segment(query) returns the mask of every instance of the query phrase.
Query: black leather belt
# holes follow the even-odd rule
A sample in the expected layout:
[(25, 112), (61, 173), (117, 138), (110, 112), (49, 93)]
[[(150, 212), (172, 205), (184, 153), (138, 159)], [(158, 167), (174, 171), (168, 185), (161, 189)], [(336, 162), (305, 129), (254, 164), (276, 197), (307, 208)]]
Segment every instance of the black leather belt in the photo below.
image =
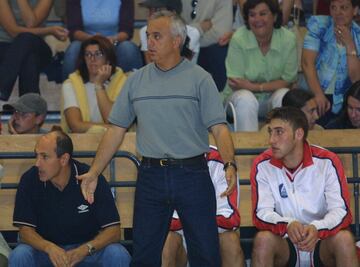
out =
[(201, 155), (189, 158), (182, 159), (162, 158), (163, 159), (155, 158), (143, 157), (142, 160), (142, 164), (152, 166), (160, 166), (162, 167), (176, 165), (195, 165), (202, 164), (206, 162), (205, 157), (203, 154)]

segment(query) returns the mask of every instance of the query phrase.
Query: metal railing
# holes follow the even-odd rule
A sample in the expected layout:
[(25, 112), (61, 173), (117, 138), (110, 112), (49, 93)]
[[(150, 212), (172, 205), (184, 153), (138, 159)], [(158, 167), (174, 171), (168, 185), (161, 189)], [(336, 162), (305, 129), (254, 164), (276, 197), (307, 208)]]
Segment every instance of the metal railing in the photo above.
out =
[[(360, 225), (359, 202), (359, 188), (360, 180), (358, 170), (359, 165), (358, 156), (360, 152), (360, 147), (339, 147), (335, 148), (327, 148), (331, 151), (338, 154), (352, 154), (352, 172), (353, 176), (347, 178), (348, 182), (353, 185), (355, 228), (355, 236), (358, 241), (360, 238)], [(137, 169), (140, 167), (140, 160), (132, 153), (124, 151), (117, 151), (110, 163), (110, 172), (109, 183), (111, 187), (135, 187), (136, 183), (135, 181), (116, 181), (115, 158), (126, 158), (133, 162)], [(26, 159), (35, 158), (34, 152), (0, 152), (0, 159)], [(263, 152), (266, 148), (257, 148), (255, 149), (235, 149), (235, 155), (240, 156), (258, 155)], [(96, 152), (92, 151), (82, 151), (80, 152), (74, 152), (73, 158), (91, 158), (95, 156)], [(1, 183), (1, 189), (16, 189), (18, 185), (17, 183)], [(239, 185), (250, 185), (250, 179), (239, 179)]]

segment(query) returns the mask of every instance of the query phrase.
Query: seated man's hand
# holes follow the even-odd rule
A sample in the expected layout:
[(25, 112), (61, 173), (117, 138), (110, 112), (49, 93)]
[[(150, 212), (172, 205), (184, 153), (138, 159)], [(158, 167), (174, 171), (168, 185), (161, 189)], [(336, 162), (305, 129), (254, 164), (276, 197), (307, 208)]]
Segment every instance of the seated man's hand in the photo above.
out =
[(301, 250), (310, 252), (314, 250), (317, 242), (318, 240), (318, 232), (315, 226), (313, 225), (308, 225), (304, 227), (305, 239), (302, 241), (298, 243), (298, 248)]
[(69, 267), (70, 265), (70, 263), (67, 255), (65, 250), (58, 246), (52, 243), (51, 243), (46, 247), (45, 251), (48, 255), (53, 265), (57, 267)]
[(70, 250), (66, 252), (71, 267), (75, 266), (85, 258), (88, 254), (88, 249), (86, 245), (82, 245), (74, 249)]
[(305, 236), (304, 225), (297, 221), (294, 221), (290, 223), (287, 228), (287, 232), (290, 239), (293, 244), (298, 245), (298, 243), (304, 240)]
[(11, 134), (18, 134), (14, 127), (14, 115), (12, 116), (11, 117), (8, 122), (8, 132)]

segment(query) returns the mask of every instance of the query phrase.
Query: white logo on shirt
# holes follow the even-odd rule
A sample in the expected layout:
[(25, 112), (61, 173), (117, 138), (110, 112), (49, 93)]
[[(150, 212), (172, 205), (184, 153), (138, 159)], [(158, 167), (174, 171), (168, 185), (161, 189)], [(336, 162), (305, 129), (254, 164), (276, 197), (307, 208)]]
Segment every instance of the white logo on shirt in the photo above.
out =
[(78, 213), (82, 213), (89, 212), (88, 206), (83, 204), (77, 207), (78, 209)]

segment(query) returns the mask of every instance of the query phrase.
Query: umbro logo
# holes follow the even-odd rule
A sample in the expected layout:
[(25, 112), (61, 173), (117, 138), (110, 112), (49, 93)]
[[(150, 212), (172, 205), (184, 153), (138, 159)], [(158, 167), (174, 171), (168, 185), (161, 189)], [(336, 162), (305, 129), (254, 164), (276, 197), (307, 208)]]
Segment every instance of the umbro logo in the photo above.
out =
[(89, 212), (88, 206), (83, 204), (77, 207), (78, 211), (78, 213), (82, 213)]

